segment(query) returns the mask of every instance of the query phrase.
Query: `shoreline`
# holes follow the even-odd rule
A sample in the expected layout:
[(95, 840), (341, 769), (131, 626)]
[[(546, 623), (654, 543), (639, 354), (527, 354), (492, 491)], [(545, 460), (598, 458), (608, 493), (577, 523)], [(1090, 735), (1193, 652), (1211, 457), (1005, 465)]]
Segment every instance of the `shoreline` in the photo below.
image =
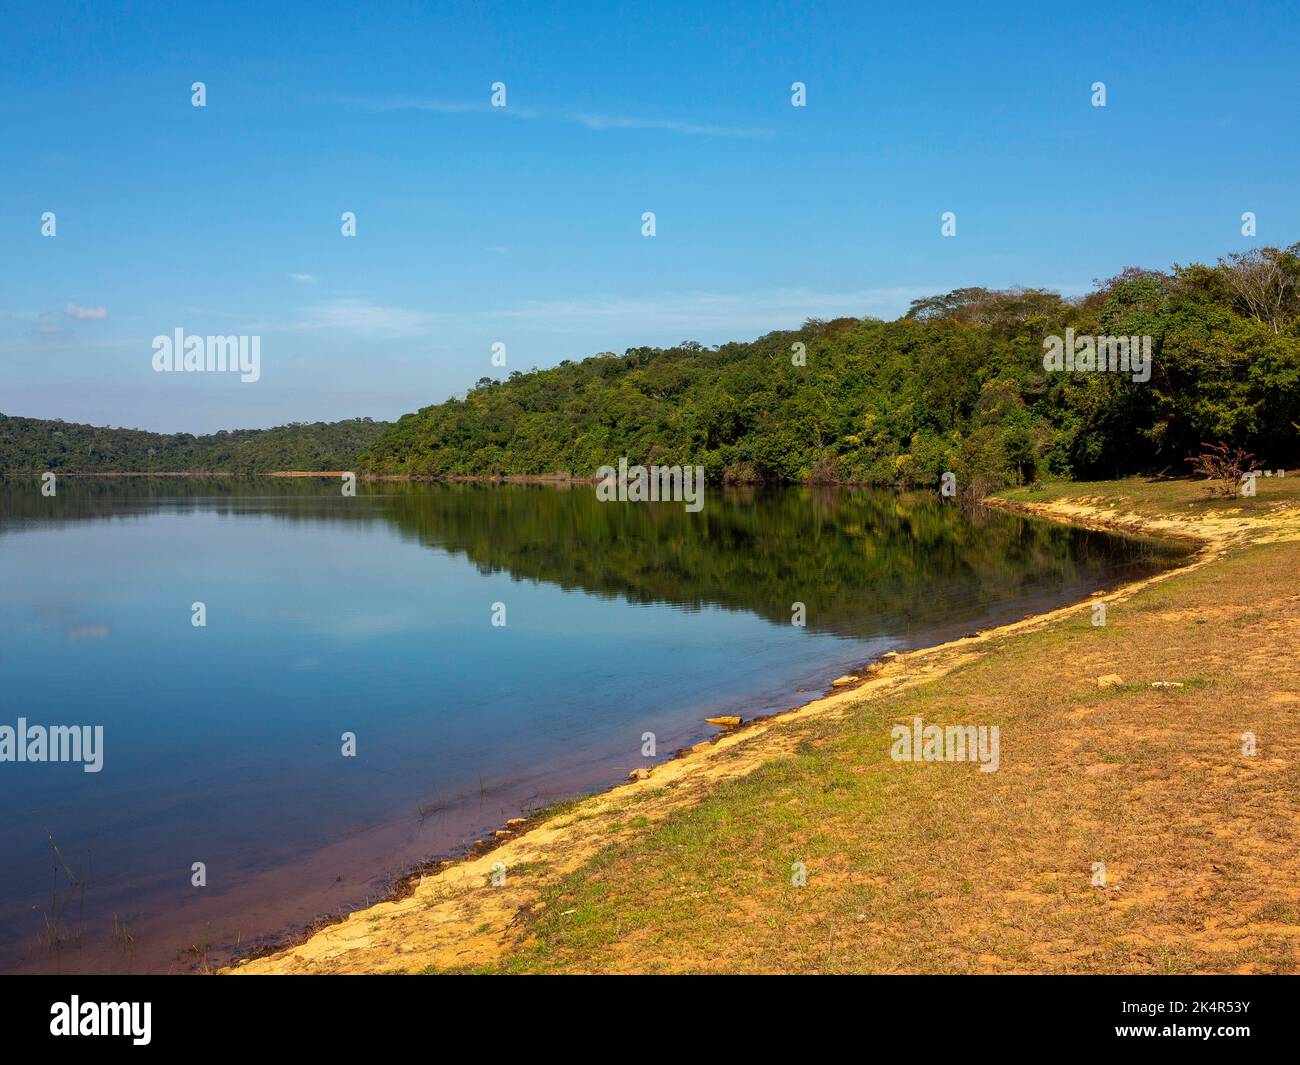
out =
[[(419, 474), (387, 473), (353, 469), (316, 471), (308, 470), (241, 471), (224, 470), (152, 471), (44, 471), (37, 470), (0, 471), (0, 480), (9, 479), (38, 478), (45, 472), (54, 472), (58, 477), (71, 479), (156, 478), (230, 479), (285, 478), (337, 478), (353, 474), (362, 483), (463, 484), (505, 484), (571, 487), (597, 484), (602, 479), (594, 474), (580, 476), (565, 472), (542, 474)], [(918, 492), (937, 488), (935, 484), (909, 483), (905, 484), (850, 480), (834, 481), (797, 481), (729, 480), (725, 479), (705, 480), (712, 487), (733, 490), (771, 488), (844, 489), (863, 489), (898, 492)], [(987, 503), (989, 496), (976, 502)]]
[[(980, 658), (994, 643), (1052, 625), (1099, 602), (1119, 603), (1150, 586), (1194, 571), (1223, 558), (1231, 546), (1257, 527), (1239, 518), (1185, 520), (1115, 512), (1094, 503), (1041, 503), (990, 497), (981, 502), (996, 509), (1115, 533), (1183, 540), (1196, 548), (1181, 564), (1060, 607), (941, 644), (886, 656), (854, 673), (856, 682), (829, 686), (826, 694), (783, 712), (749, 720), (652, 767), (632, 771), (629, 781), (508, 823), (486, 840), (476, 841), (472, 857), (426, 863), (397, 878), (387, 899), (287, 937), (220, 970), (232, 974), (300, 972), (409, 972), (413, 968), (479, 966), (502, 955), (510, 928), (538, 911), (542, 890), (611, 844), (632, 837), (627, 827), (614, 819), (620, 810), (634, 804), (644, 825), (702, 800), (721, 783), (743, 777), (790, 747), (785, 724), (840, 716), (850, 705), (934, 681)], [(490, 888), (494, 871), (505, 883)]]

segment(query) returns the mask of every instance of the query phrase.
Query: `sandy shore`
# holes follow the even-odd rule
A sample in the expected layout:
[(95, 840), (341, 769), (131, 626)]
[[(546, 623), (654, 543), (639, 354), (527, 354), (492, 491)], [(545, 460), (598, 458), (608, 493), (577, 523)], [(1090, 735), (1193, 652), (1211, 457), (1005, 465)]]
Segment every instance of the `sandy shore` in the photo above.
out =
[[(293, 945), (269, 955), (239, 962), (224, 971), (236, 973), (339, 973), (404, 972), (489, 965), (507, 950), (520, 923), (536, 916), (542, 893), (560, 878), (581, 867), (605, 847), (634, 838), (638, 830), (702, 800), (724, 782), (743, 777), (791, 748), (790, 722), (834, 718), (851, 705), (931, 682), (981, 658), (991, 643), (1049, 626), (1090, 609), (1092, 602), (1122, 603), (1143, 589), (1215, 563), (1237, 545), (1300, 538), (1300, 509), (1251, 514), (1236, 512), (1192, 517), (1120, 511), (1098, 500), (1076, 499), (1031, 503), (990, 499), (991, 506), (1101, 529), (1187, 538), (1200, 546), (1183, 565), (1091, 599), (941, 645), (897, 655), (872, 667), (857, 681), (798, 708), (725, 733), (674, 760), (634, 774), (638, 779), (502, 830), (494, 841), (485, 841), (478, 856), (411, 879), (407, 896), (365, 908)], [(630, 808), (636, 810), (635, 827), (624, 823)]]

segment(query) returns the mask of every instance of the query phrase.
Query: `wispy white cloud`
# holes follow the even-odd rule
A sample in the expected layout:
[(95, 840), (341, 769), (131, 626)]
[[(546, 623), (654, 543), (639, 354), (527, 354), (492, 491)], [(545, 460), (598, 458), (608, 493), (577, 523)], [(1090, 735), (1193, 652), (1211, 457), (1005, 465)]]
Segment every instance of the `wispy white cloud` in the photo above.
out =
[(670, 327), (688, 332), (730, 330), (760, 332), (798, 326), (807, 318), (876, 315), (889, 318), (904, 312), (912, 300), (941, 290), (935, 287), (913, 288), (896, 287), (823, 292), (797, 288), (725, 293), (699, 291), (673, 292), (641, 296), (595, 295), (578, 299), (527, 300), (511, 308), (491, 311), (486, 315), (543, 331), (568, 332), (606, 332), (612, 327), (627, 330)]
[(407, 97), (397, 97), (383, 100), (348, 98), (343, 102), (375, 112), (416, 111), (440, 114), (489, 114), (520, 119), (542, 118), (542, 113), (531, 109), (512, 106), (494, 107), (487, 103), (448, 101)]
[(307, 273), (302, 273), (290, 272), (287, 276), (291, 279), (301, 284), (314, 285), (320, 281), (320, 276)]
[(345, 298), (304, 308), (297, 320), (284, 327), (292, 331), (305, 332), (327, 331), (352, 333), (378, 339), (409, 339), (427, 335), (440, 323), (442, 317), (429, 312), (377, 305), (359, 298)]
[(377, 112), (418, 111), (439, 114), (492, 114), (520, 119), (542, 119), (577, 124), (587, 129), (599, 132), (614, 130), (657, 130), (682, 135), (745, 139), (761, 139), (771, 137), (772, 131), (761, 128), (735, 126), (682, 119), (575, 112), (553, 113), (513, 106), (494, 107), (490, 104), (398, 97), (385, 100), (350, 100), (345, 102)]
[(566, 115), (569, 120), (596, 131), (615, 130), (661, 130), (685, 135), (747, 139), (763, 139), (772, 136), (770, 129), (737, 127), (673, 119), (665, 119), (581, 113)]
[(360, 297), (342, 297), (304, 307), (287, 323), (259, 323), (256, 328), (310, 334), (339, 334), (372, 340), (431, 340), (449, 335), (476, 334), (489, 325), (545, 333), (627, 338), (630, 343), (638, 336), (662, 336), (665, 329), (680, 333), (680, 338), (740, 337), (800, 326), (805, 319), (874, 315), (890, 319), (904, 313), (912, 300), (944, 290), (941, 286), (816, 291), (804, 288), (759, 289), (739, 292), (683, 291), (641, 295), (596, 294), (571, 298), (525, 300), (505, 307), (450, 312), (381, 305)]
[(66, 305), (66, 313), (69, 318), (76, 320), (103, 320), (109, 318), (108, 310), (106, 306), (92, 307), (81, 307), (71, 302)]
[(110, 635), (111, 629), (109, 625), (99, 624), (97, 625), (86, 625), (70, 628), (67, 633), (68, 640), (75, 641), (85, 639), (105, 639)]

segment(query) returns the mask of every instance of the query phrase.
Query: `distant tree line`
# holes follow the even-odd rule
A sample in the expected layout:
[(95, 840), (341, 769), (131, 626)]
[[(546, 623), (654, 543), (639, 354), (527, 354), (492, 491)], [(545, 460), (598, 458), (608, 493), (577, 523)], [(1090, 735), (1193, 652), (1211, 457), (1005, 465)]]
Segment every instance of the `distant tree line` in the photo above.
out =
[(98, 427), (61, 421), (0, 415), (0, 472), (13, 474), (49, 471), (72, 473), (119, 472), (214, 472), (248, 474), (290, 470), (321, 471), (352, 470), (359, 453), (375, 443), (387, 424), (366, 418), (328, 423), (295, 423), (264, 430), (234, 430), (199, 436), (184, 433), (163, 434), (134, 429)]

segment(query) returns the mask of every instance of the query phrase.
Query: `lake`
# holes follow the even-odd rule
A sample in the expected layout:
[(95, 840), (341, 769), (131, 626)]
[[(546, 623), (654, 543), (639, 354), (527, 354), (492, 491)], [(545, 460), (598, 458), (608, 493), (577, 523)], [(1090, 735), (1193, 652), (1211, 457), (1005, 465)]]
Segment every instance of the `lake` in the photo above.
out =
[[(102, 725), (102, 764), (0, 762), (0, 968), (4, 971), (188, 971), (383, 895), (390, 878), (424, 859), (462, 854), (475, 838), (543, 804), (604, 787), (715, 733), (704, 716), (782, 711), (822, 694), (831, 679), (890, 650), (924, 646), (1063, 604), (1171, 565), (1185, 548), (1046, 523), (928, 496), (848, 489), (710, 489), (700, 514), (673, 503), (600, 503), (590, 486), (363, 484), (345, 498), (336, 479), (61, 479), (56, 497), (42, 498), (38, 480), (0, 481), (0, 726)], [(654, 733), (656, 756), (643, 757), (643, 734)], [(194, 886), (194, 863), (203, 863), (206, 885)], [(805, 625), (792, 624), (796, 603), (804, 604)]]

